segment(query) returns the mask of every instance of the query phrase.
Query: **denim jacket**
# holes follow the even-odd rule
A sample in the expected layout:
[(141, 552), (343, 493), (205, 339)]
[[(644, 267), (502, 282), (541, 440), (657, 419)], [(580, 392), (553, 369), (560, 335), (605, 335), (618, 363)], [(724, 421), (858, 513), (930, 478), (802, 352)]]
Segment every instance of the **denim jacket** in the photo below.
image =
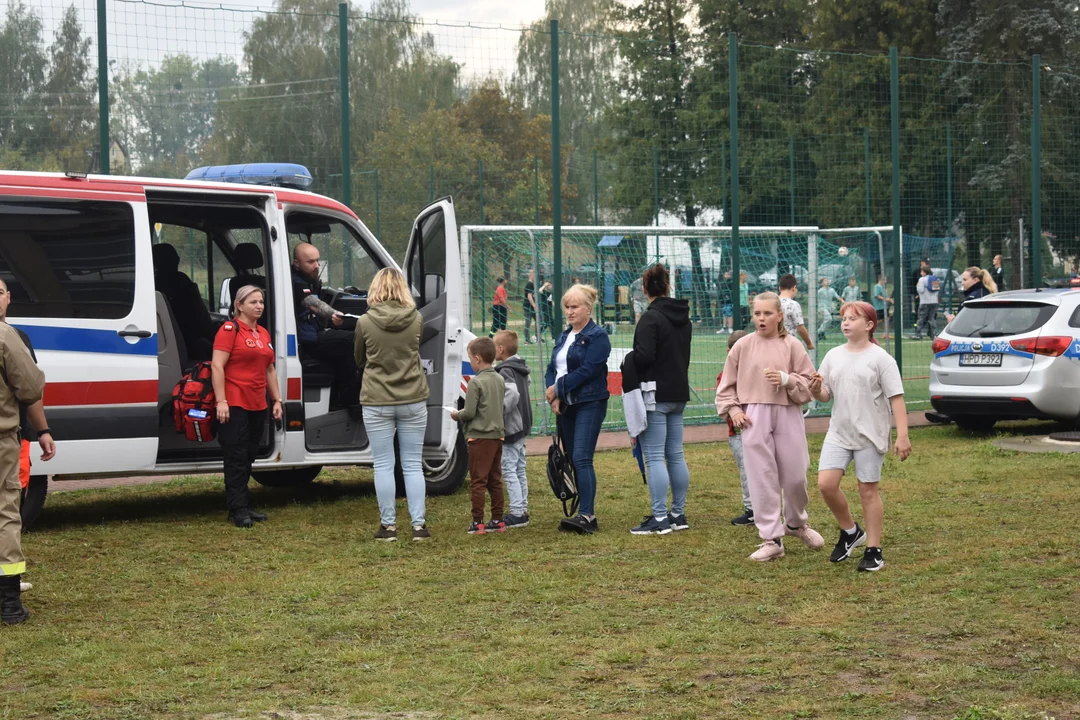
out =
[(555, 359), (570, 333), (569, 328), (565, 329), (555, 344), (545, 377), (545, 385), (549, 387), (555, 385), (557, 397), (565, 404), (570, 405), (605, 399), (609, 397), (607, 378), (608, 373), (607, 362), (611, 349), (610, 340), (602, 328), (591, 320), (578, 335), (567, 355), (567, 373), (556, 382)]

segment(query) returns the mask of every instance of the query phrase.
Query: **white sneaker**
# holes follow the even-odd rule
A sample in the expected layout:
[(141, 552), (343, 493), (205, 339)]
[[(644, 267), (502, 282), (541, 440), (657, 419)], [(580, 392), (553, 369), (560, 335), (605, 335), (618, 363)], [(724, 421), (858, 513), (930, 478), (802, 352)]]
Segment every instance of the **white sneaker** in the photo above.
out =
[(32, 589), (33, 587), (32, 583), (26, 582), (20, 582), (20, 592), (25, 592)]
[(749, 559), (761, 562), (766, 562), (784, 557), (785, 552), (782, 545), (770, 540), (759, 545), (757, 550), (749, 556)]
[(802, 540), (805, 545), (811, 549), (816, 550), (820, 550), (825, 544), (822, 536), (807, 523), (801, 527), (793, 530), (785, 525), (785, 536), (797, 537)]

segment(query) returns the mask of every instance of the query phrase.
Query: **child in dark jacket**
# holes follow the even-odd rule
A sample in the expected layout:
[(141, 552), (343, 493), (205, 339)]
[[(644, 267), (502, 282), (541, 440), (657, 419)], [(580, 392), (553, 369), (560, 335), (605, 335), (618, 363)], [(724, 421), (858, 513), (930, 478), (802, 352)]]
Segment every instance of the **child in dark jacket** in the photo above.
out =
[(530, 371), (527, 364), (518, 354), (518, 337), (515, 332), (504, 330), (497, 333), (494, 338), (498, 373), (502, 376), (506, 386), (504, 409), (505, 435), (502, 454), (502, 475), (509, 501), (509, 511), (504, 519), (507, 529), (528, 526), (528, 485), (526, 475), (525, 442), (531, 431), (533, 415), (530, 393)]

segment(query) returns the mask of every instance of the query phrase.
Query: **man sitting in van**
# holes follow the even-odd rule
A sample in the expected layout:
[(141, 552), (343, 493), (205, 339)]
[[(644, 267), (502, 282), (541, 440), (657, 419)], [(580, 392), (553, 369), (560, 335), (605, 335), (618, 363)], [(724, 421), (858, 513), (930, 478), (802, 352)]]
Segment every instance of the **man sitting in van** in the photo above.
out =
[(316, 358), (326, 365), (334, 374), (334, 384), (331, 399), (331, 409), (349, 408), (358, 404), (359, 385), (354, 357), (354, 332), (340, 328), (344, 320), (344, 315), (319, 298), (321, 283), (319, 276), (320, 251), (311, 243), (300, 243), (294, 248), (291, 276), (296, 315), (298, 350), (302, 358)]

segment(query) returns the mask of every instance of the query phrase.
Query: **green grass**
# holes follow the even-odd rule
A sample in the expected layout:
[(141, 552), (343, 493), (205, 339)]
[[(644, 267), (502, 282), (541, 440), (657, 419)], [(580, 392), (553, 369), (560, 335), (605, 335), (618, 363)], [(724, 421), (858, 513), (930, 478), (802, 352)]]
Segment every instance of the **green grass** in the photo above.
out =
[(429, 522), (436, 539), (426, 544), (372, 542), (378, 514), (368, 471), (334, 470), (306, 491), (253, 490), (271, 520), (247, 532), (226, 525), (220, 481), (185, 479), (161, 485), (56, 494), (25, 543), (35, 587), (24, 598), (33, 615), (26, 625), (0, 630), (3, 718), (255, 717), (270, 710), (313, 712), (312, 718), (382, 717), (381, 712), (425, 712), (437, 717), (614, 718), (1027, 718), (1044, 711), (1060, 718), (1077, 718), (1080, 666), (1075, 508), (1080, 455), (1018, 455), (947, 427), (913, 431), (914, 456), (903, 465), (890, 458), (885, 468), (886, 568), (877, 574), (857, 574), (854, 561), (832, 566), (826, 558), (837, 528), (811, 484), (811, 521), (827, 536), (827, 550), (815, 553), (791, 542), (785, 559), (763, 566), (745, 559), (757, 543), (755, 531), (727, 523), (739, 508), (738, 479), (726, 444), (688, 447), (692, 484), (688, 513), (694, 529), (667, 537), (632, 537), (627, 531), (647, 509), (647, 495), (627, 450), (598, 455), (600, 534), (587, 538), (556, 533), (559, 511), (544, 482), (540, 458), (530, 458), (532, 526), (500, 536), (467, 536), (468, 496), (429, 499)]

